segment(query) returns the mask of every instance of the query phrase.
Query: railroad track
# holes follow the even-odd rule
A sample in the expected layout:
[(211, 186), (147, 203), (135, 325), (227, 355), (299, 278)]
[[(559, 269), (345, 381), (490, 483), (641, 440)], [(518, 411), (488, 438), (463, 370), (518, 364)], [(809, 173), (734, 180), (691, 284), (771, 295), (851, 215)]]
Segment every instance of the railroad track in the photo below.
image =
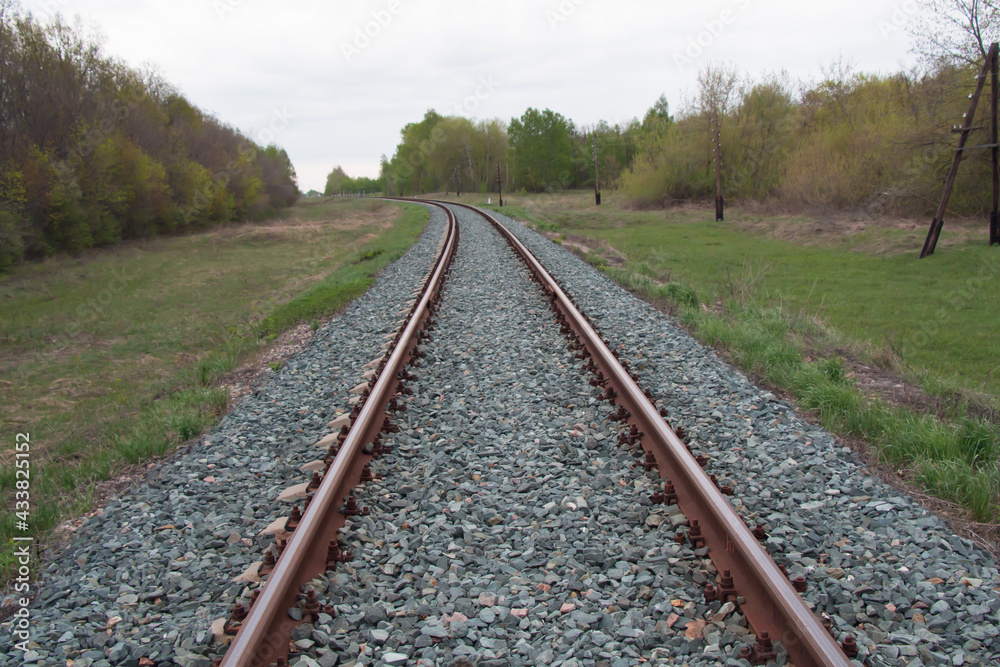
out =
[[(0, 623), (0, 667), (68, 664), (209, 667), (228, 647), (212, 641), (211, 625), (234, 646), (232, 633), (256, 614), (228, 619), (233, 602), (256, 608), (267, 595), (278, 601), (270, 659), (285, 655), (295, 666), (611, 667), (726, 664), (756, 644), (751, 629), (779, 633), (755, 621), (751, 594), (730, 569), (741, 604), (706, 599), (706, 583), (731, 595), (719, 572), (729, 566), (679, 488), (681, 473), (665, 469), (682, 506), (669, 505), (655, 439), (660, 409), (722, 488), (734, 491), (725, 501), (764, 539), (761, 543), (792, 578), (806, 577), (805, 602), (831, 627), (837, 645), (854, 635), (859, 663), (872, 667), (908, 667), (913, 664), (990, 665), (1000, 663), (1000, 567), (912, 498), (879, 482), (844, 445), (722, 361), (649, 305), (631, 296), (557, 245), (501, 215), (494, 216), (543, 263), (655, 403), (629, 396), (593, 348), (587, 360), (567, 309), (552, 311), (554, 285), (533, 276), (493, 225), (473, 211), (452, 205), (463, 234), (419, 349), (418, 367), (404, 364), (405, 379), (390, 392), (390, 433), (380, 435), (381, 458), (356, 422), (340, 444), (340, 431), (383, 359), (388, 346), (421, 302), (449, 225), (441, 208), (432, 208), (428, 229), (402, 258), (385, 269), (371, 289), (315, 334), (311, 343), (204, 435), (148, 469), (135, 485), (80, 521), (63, 550), (47, 553), (34, 583), (28, 649), (14, 645), (14, 618)], [(312, 570), (286, 569), (287, 592), (268, 593), (300, 529), (275, 536), (261, 529), (284, 529), (291, 504), (301, 504), (336, 474), (310, 489), (312, 473), (325, 471), (327, 458), (342, 471), (347, 490), (368, 469), (372, 478), (351, 491), (359, 513), (345, 518), (336, 506), (319, 532)], [(691, 519), (697, 519), (707, 546), (691, 542)], [(779, 664), (794, 646), (775, 634)], [(358, 461), (330, 457), (353, 448), (362, 451)], [(263, 562), (282, 542), (287, 552), (273, 564)], [(688, 460), (696, 485), (707, 486)]]
[[(547, 316), (529, 308), (534, 319), (545, 319), (565, 337), (563, 356), (571, 355), (576, 367), (590, 376), (584, 393), (603, 402), (605, 427), (613, 425), (618, 462), (627, 461), (649, 482), (653, 517), (640, 531), (658, 528), (667, 518), (678, 531), (650, 533), (675, 553), (682, 548), (707, 562), (687, 570), (692, 579), (678, 591), (665, 593), (678, 611), (696, 608), (693, 598), (701, 596), (713, 619), (730, 618), (730, 626), (747, 628), (738, 657), (760, 665), (784, 652), (797, 665), (846, 665), (858, 653), (852, 635), (832, 636), (832, 622), (819, 619), (797, 594), (809, 583), (799, 574), (791, 581), (759, 543), (767, 536), (762, 525), (748, 526), (726, 497), (733, 490), (715, 479), (708, 457), (686, 444), (683, 429), (672, 430), (655, 395), (642, 389), (618, 350), (610, 346), (526, 246), (493, 216), (471, 207), (427, 202), (445, 211), (449, 221), (438, 259), (414, 298), (408, 317), (382, 358), (374, 361), (370, 379), (355, 389), (358, 398), (349, 415), (333, 420), (330, 427), (339, 428), (317, 444), (329, 448), (322, 471), (315, 465), (313, 479), (289, 490), (288, 496), (306, 495), (305, 507), (276, 522), (276, 542), (257, 570), (268, 578), (252, 597), (234, 605), (232, 617), (215, 628), (233, 637), (221, 665), (286, 664), (290, 650), (310, 649), (314, 642), (306, 636), (295, 640), (297, 627), (333, 622), (343, 577), (329, 574), (353, 560), (352, 547), (340, 532), (348, 525), (353, 530), (364, 523), (370, 508), (360, 506), (355, 496), (363, 496), (368, 485), (384, 497), (392, 496), (393, 455), (384, 469), (380, 459), (402, 446), (391, 442), (398, 416), (413, 408), (412, 385), (424, 372), (420, 361), (434, 344), (428, 340), (458, 245), (458, 223), (452, 208), (485, 219), (526, 267), (538, 299), (543, 299), (552, 310)], [(577, 581), (571, 596), (559, 604), (559, 613), (572, 615), (590, 597), (596, 602), (607, 602)], [(447, 504), (452, 515), (496, 503), (479, 491)], [(393, 645), (390, 625), (370, 632), (366, 648), (374, 657), (374, 646)], [(501, 607), (508, 622), (526, 628), (527, 608)], [(389, 577), (399, 573), (408, 557), (400, 550), (381, 568)], [(380, 655), (386, 664), (406, 664), (413, 655), (382, 649)], [(476, 603), (487, 610), (498, 603), (487, 582)], [(558, 506), (575, 511), (589, 507), (583, 495), (560, 501)], [(469, 614), (453, 610), (449, 623), (466, 633)], [(704, 631), (697, 617), (662, 614), (689, 625), (694, 634)], [(599, 616), (580, 611), (576, 617), (579, 628), (600, 622)], [(510, 518), (498, 512), (479, 520), (500, 528)], [(663, 660), (672, 660), (671, 650), (637, 642)], [(451, 632), (431, 631), (423, 639), (433, 645), (446, 639)], [(453, 399), (448, 386), (434, 394), (442, 404)], [(641, 639), (643, 630), (628, 626), (623, 638)], [(539, 581), (535, 589), (548, 595), (554, 583)], [(580, 437), (591, 428), (581, 422), (571, 431)], [(640, 595), (648, 602), (656, 597), (652, 585)], [(561, 475), (573, 476), (575, 470), (560, 464)], [(401, 615), (429, 617), (418, 608)], [(387, 623), (376, 610), (368, 621)], [(381, 538), (363, 530), (367, 543)], [(555, 656), (543, 655), (541, 661), (548, 665)], [(618, 609), (634, 602), (620, 599)], [(477, 441), (466, 446), (480, 448), (485, 444)], [(496, 295), (500, 300), (522, 298)], [(488, 533), (472, 532), (488, 540)], [(476, 268), (466, 259), (466, 270)]]

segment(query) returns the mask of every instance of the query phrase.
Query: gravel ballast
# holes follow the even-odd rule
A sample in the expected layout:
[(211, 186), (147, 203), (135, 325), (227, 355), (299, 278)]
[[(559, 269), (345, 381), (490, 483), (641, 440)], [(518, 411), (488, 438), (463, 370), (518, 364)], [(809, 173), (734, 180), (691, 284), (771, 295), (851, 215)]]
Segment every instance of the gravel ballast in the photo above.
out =
[(305, 350), (288, 361), (267, 383), (236, 406), (212, 431), (153, 468), (139, 485), (108, 504), (79, 527), (69, 545), (44, 565), (31, 611), (32, 649), (24, 655), (13, 647), (10, 621), (0, 625), (0, 665), (67, 665), (137, 665), (142, 657), (159, 664), (211, 665), (205, 655), (215, 652), (208, 626), (215, 618), (226, 615), (242, 585), (230, 581), (260, 557), (272, 539), (258, 533), (288, 508), (275, 500), (282, 489), (308, 479), (298, 468), (316, 457), (315, 442), (329, 431), (326, 423), (348, 402), (350, 389), (360, 382), (367, 362), (382, 354), (386, 335), (394, 331), (414, 284), (430, 270), (446, 226), (444, 213), (432, 208), (430, 224), (419, 240), (400, 260), (383, 270), (375, 285), (318, 332)]
[[(402, 432), (384, 441), (393, 446), (392, 455), (371, 465), (377, 479), (355, 493), (372, 515), (350, 520), (343, 535), (356, 560), (312, 584), (324, 602), (333, 604), (338, 614), (300, 628), (301, 665), (461, 665), (465, 659), (476, 665), (602, 665), (669, 664), (678, 656), (710, 655), (707, 665), (724, 661), (747, 630), (738, 614), (703, 603), (701, 589), (708, 576), (704, 554), (672, 541), (674, 525), (684, 520), (675, 508), (650, 507), (654, 480), (617, 441), (620, 426), (605, 419), (611, 408), (600, 400), (561, 335), (546, 298), (496, 231), (476, 215), (457, 208), (462, 241), (442, 298), (432, 342), (420, 347), (425, 354), (406, 411), (396, 415)], [(691, 642), (682, 634), (688, 624), (711, 610), (720, 620)]]
[(840, 639), (844, 631), (854, 634), (860, 649), (859, 660), (870, 656), (869, 665), (997, 664), (1000, 659), (1000, 606), (998, 569), (993, 558), (950, 530), (944, 522), (910, 498), (870, 475), (854, 453), (824, 430), (801, 419), (787, 403), (759, 388), (689, 335), (669, 317), (631, 295), (571, 253), (509, 218), (496, 216), (531, 249), (612, 345), (617, 345), (643, 383), (669, 408), (668, 420), (686, 430), (696, 450), (712, 456), (707, 470), (735, 488), (735, 502), (745, 518), (768, 526), (767, 547), (777, 562), (787, 565), (790, 575), (805, 574), (810, 586), (803, 598), (833, 619)]
[[(342, 534), (355, 559), (311, 584), (337, 612), (295, 629), (296, 665), (525, 665), (596, 667), (732, 664), (748, 633), (744, 619), (728, 605), (705, 603), (700, 589), (715, 574), (703, 551), (672, 541), (685, 521), (675, 508), (651, 505), (649, 496), (657, 482), (617, 440), (619, 429), (562, 337), (546, 299), (499, 235), (471, 211), (455, 208), (463, 230), (434, 329), (404, 411), (394, 417), (402, 432), (385, 439), (394, 452), (371, 464), (376, 479), (358, 488), (356, 497), (372, 514), (350, 519)], [(613, 343), (698, 451), (712, 457), (706, 470), (736, 489), (732, 502), (741, 516), (768, 526), (767, 548), (792, 574), (807, 576), (806, 602), (833, 621), (836, 636), (854, 635), (867, 665), (994, 665), (1000, 658), (1000, 579), (995, 562), (909, 498), (872, 477), (849, 449), (748, 380), (658, 311), (627, 293), (575, 256), (515, 221), (497, 216), (537, 255), (609, 342)], [(299, 467), (319, 456), (315, 443), (330, 431), (327, 422), (344, 409), (368, 362), (381, 355), (416, 281), (426, 274), (444, 229), (444, 214), (434, 211), (429, 229), (408, 254), (384, 271), (374, 287), (318, 333), (307, 348), (200, 440), (151, 470), (145, 481), (82, 524), (69, 547), (46, 564), (32, 611), (34, 644), (24, 663), (52, 665), (174, 664), (207, 667), (222, 650), (213, 644), (208, 625), (253, 588), (233, 581), (272, 541), (260, 531), (288, 510), (277, 494), (309, 478)], [(23, 663), (10, 642), (9, 621), (0, 634), (0, 665)]]

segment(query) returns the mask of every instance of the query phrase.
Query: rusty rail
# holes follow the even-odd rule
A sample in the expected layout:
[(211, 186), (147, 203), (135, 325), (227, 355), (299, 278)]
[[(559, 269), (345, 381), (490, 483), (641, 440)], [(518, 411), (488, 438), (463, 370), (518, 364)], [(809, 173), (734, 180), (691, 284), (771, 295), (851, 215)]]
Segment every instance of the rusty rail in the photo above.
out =
[(402, 371), (416, 345), (418, 335), (429, 317), (429, 306), (440, 290), (443, 278), (457, 246), (458, 227), (453, 213), (445, 207), (434, 203), (448, 215), (448, 229), (440, 255), (424, 284), (422, 294), (413, 307), (406, 324), (397, 334), (396, 343), (383, 359), (384, 367), (344, 441), (274, 568), (242, 623), (221, 663), (225, 667), (253, 667), (270, 665), (288, 657), (290, 632), (298, 622), (289, 617), (288, 609), (296, 605), (301, 586), (325, 570), (329, 546), (346, 520), (339, 507), (359, 481), (364, 467), (372, 457), (364, 452), (364, 447), (378, 436), (388, 419), (386, 408), (395, 394), (399, 381), (397, 374)]
[[(542, 265), (517, 237), (488, 213), (471, 206), (449, 202), (482, 215), (501, 233), (542, 285), (588, 352), (592, 360), (617, 393), (616, 399), (628, 412), (627, 422), (638, 429), (643, 447), (654, 455), (659, 473), (672, 482), (679, 505), (691, 524), (699, 526), (710, 557), (720, 573), (729, 572), (741, 598), (740, 607), (760, 639), (780, 641), (797, 667), (815, 666), (850, 666), (847, 656), (803, 600), (713, 482), (587, 320)], [(753, 649), (748, 649), (742, 657), (753, 658)], [(853, 638), (847, 638), (845, 645), (853, 645)]]

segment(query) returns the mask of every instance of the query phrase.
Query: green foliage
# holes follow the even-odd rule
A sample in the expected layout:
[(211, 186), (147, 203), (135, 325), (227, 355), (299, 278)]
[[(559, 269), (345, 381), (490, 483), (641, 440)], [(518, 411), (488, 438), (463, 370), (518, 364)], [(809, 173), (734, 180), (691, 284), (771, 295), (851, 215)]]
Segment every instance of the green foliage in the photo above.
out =
[(24, 179), (22, 172), (12, 169), (7, 169), (0, 173), (0, 199), (6, 207), (14, 209), (22, 209), (28, 202), (27, 198), (28, 194), (23, 183)]
[(571, 184), (573, 146), (571, 136), (574, 130), (573, 124), (561, 115), (548, 109), (540, 111), (529, 107), (521, 117), (512, 119), (509, 126), (510, 148), (517, 156), (515, 175), (518, 182), (527, 183), (530, 190), (536, 192), (567, 187)]
[(669, 112), (669, 105), (665, 94), (661, 94), (657, 101), (647, 112), (643, 118), (642, 125), (642, 131), (647, 134), (662, 135), (667, 132), (674, 121)]
[(122, 238), (146, 238), (167, 230), (169, 194), (166, 183), (166, 171), (160, 163), (145, 153), (139, 146), (122, 136), (115, 150), (114, 162), (111, 170), (112, 188), (116, 194), (112, 211), (116, 218), (122, 221)]
[(924, 461), (919, 464), (918, 481), (937, 496), (970, 508), (975, 518), (980, 521), (987, 522), (995, 521), (997, 510), (997, 499), (1000, 495), (1000, 469), (995, 462), (984, 469), (978, 470), (959, 461), (936, 462)]
[(187, 441), (199, 434), (204, 426), (200, 417), (197, 413), (192, 413), (188, 412), (175, 415), (171, 422), (171, 426), (176, 430), (181, 440)]
[[(401, 132), (402, 140), (391, 159), (382, 155), (379, 184), (389, 195), (411, 195), (436, 191), (485, 194), (496, 191), (500, 179), (504, 192), (555, 192), (565, 188), (594, 187), (594, 142), (602, 185), (614, 183), (633, 160), (639, 141), (664, 134), (673, 124), (665, 96), (661, 96), (647, 113), (642, 123), (637, 119), (614, 125), (601, 120), (592, 128), (577, 128), (571, 120), (549, 109), (541, 111), (531, 108), (508, 123), (498, 119), (476, 121), (454, 116), (445, 117), (430, 109), (420, 122), (406, 125)], [(328, 177), (327, 194), (336, 194), (346, 175), (338, 166)]]
[(174, 204), (171, 211), (174, 226), (180, 231), (191, 229), (203, 229), (210, 226), (211, 220), (206, 206), (198, 206), (200, 194), (207, 192), (214, 192), (216, 186), (212, 183), (211, 174), (202, 165), (188, 159), (180, 159), (167, 166), (167, 182), (174, 195)]
[[(979, 65), (958, 66), (939, 64), (938, 69), (921, 76), (908, 74), (868, 75), (839, 71), (802, 93), (794, 92), (789, 82), (773, 75), (739, 89), (737, 101), (720, 117), (721, 151), (724, 195), (729, 199), (772, 200), (791, 207), (869, 209), (877, 213), (930, 215), (940, 193), (941, 179), (954, 157), (954, 138), (945, 119), (960, 119)], [(715, 195), (713, 114), (710, 109), (694, 106), (684, 111), (676, 122), (662, 122), (660, 130), (642, 133), (635, 158), (619, 182), (635, 208), (658, 206), (677, 200), (706, 199)], [(968, 152), (949, 209), (971, 215), (988, 209), (989, 190), (979, 186), (989, 178), (988, 151)], [(652, 125), (657, 115), (651, 109), (642, 126)], [(978, 143), (987, 143), (981, 130)]]
[(630, 168), (622, 174), (621, 183), (623, 189), (638, 208), (666, 205), (675, 199), (694, 199), (707, 197), (714, 187), (714, 177), (705, 167), (706, 158), (696, 135), (684, 133), (679, 130), (668, 132), (658, 140), (657, 152), (640, 152)]
[(4, 271), (19, 261), (23, 257), (24, 245), (21, 235), (21, 219), (17, 212), (5, 207), (0, 207), (0, 272)]
[(47, 241), (52, 247), (64, 249), (74, 254), (92, 245), (92, 241), (87, 216), (82, 204), (82, 193), (73, 174), (67, 170), (57, 170), (51, 185), (51, 206), (48, 213), (48, 223), (45, 227)]
[(0, 274), (21, 260), (25, 251), (25, 243), (23, 237), (23, 229), (25, 225), (23, 218), (23, 212), (27, 203), (27, 195), (23, 182), (23, 175), (18, 171), (9, 169), (0, 173)]
[(835, 384), (849, 384), (849, 379), (842, 359), (834, 357), (821, 360), (818, 364), (820, 369), (828, 380)]
[(328, 196), (351, 195), (362, 195), (371, 196), (385, 191), (382, 178), (376, 179), (365, 177), (350, 178), (338, 164), (328, 175), (324, 195)]
[(699, 301), (696, 291), (692, 287), (679, 283), (672, 282), (660, 288), (659, 293), (660, 295), (673, 301), (681, 305), (689, 307), (698, 307)]
[(324, 191), (324, 196), (331, 196), (343, 194), (343, 190), (342, 186), (345, 180), (349, 178), (341, 166), (338, 165), (328, 174)]
[(391, 162), (383, 159), (382, 163), (383, 169), (382, 174), (388, 193), (402, 195), (406, 193), (426, 192), (435, 189), (434, 170), (428, 161), (437, 151), (438, 145), (445, 137), (443, 129), (436, 127), (444, 118), (433, 110), (428, 110), (420, 122), (407, 124), (401, 131), (402, 139)]
[(285, 151), (275, 146), (259, 147), (247, 137), (200, 111), (156, 76), (134, 70), (102, 54), (100, 47), (57, 18), (46, 26), (8, 6), (0, 15), (0, 90), (0, 102), (0, 196), (0, 272), (22, 257), (39, 258), (61, 251), (76, 253), (90, 247), (112, 245), (129, 238), (144, 238), (243, 219), (256, 219), (294, 203), (299, 196), (291, 163)]
[(959, 423), (959, 448), (966, 463), (974, 467), (980, 467), (995, 462), (1000, 454), (1000, 440), (994, 426), (988, 423), (970, 418), (966, 418)]
[(360, 253), (358, 258), (354, 263), (361, 263), (375, 258), (384, 253), (384, 250), (381, 248), (372, 248), (374, 249), (367, 250)]
[(296, 173), (290, 159), (285, 150), (274, 145), (270, 145), (262, 151), (258, 151), (254, 160), (244, 160), (244, 173), (255, 179), (257, 188), (262, 190), (265, 197), (254, 200), (247, 194), (245, 206), (252, 211), (269, 212), (292, 205), (301, 197), (296, 182)]

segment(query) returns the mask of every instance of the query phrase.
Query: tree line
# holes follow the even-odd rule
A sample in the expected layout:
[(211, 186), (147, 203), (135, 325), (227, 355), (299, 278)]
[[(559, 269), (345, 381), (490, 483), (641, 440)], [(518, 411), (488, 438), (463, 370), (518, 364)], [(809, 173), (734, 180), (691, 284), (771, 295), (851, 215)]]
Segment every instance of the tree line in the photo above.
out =
[[(664, 95), (642, 116), (623, 124), (579, 127), (558, 112), (529, 108), (518, 118), (477, 121), (427, 112), (422, 120), (405, 126), (393, 157), (382, 157), (380, 176), (366, 186), (395, 196), (442, 192), (496, 191), (499, 181), (506, 191), (541, 192), (594, 186), (594, 144), (602, 184), (620, 188), (633, 207), (665, 206), (677, 201), (711, 199), (715, 194), (714, 141), (718, 130), (725, 197), (734, 200), (766, 201), (791, 210), (823, 208), (860, 209), (903, 215), (927, 215), (935, 209), (943, 178), (954, 158), (954, 126), (960, 124), (982, 62), (941, 59), (925, 70), (884, 74), (857, 73), (840, 64), (828, 69), (820, 82), (807, 85), (777, 74), (753, 80), (729, 66), (712, 64), (700, 71), (696, 93), (674, 118)], [(990, 176), (989, 150), (968, 152), (951, 204), (953, 212), (970, 215), (988, 209), (990, 190), (981, 186)], [(982, 125), (989, 104), (984, 94), (979, 117)], [(977, 133), (988, 144), (986, 127)]]
[[(940, 61), (931, 71), (876, 75), (852, 72), (846, 67), (833, 67), (818, 84), (799, 87), (785, 77), (774, 75), (755, 81), (744, 77), (734, 68), (716, 64), (701, 71), (697, 98), (680, 115), (668, 132), (643, 145), (620, 180), (620, 185), (635, 207), (660, 206), (679, 200), (711, 198), (715, 193), (714, 141), (719, 132), (724, 192), (727, 198), (770, 202), (790, 210), (825, 208), (858, 209), (901, 215), (931, 215), (938, 204), (944, 177), (953, 162), (956, 138), (952, 127), (961, 124), (981, 65)], [(985, 150), (967, 152), (949, 209), (957, 214), (975, 214), (989, 209), (990, 152)], [(987, 101), (980, 104), (977, 125), (985, 124)], [(988, 143), (988, 129), (977, 131), (979, 145)]]
[(504, 189), (537, 192), (594, 186), (594, 138), (602, 180), (614, 180), (632, 160), (642, 137), (661, 122), (670, 122), (665, 97), (661, 99), (644, 122), (634, 119), (628, 123), (613, 125), (602, 121), (593, 127), (579, 127), (570, 119), (549, 109), (528, 109), (519, 117), (506, 122), (500, 119), (476, 120), (455, 116), (443, 116), (430, 109), (419, 122), (407, 124), (401, 131), (401, 141), (392, 157), (382, 156), (379, 180), (383, 192), (402, 196), (434, 191), (483, 192), (496, 189), (499, 183)]
[(206, 228), (217, 224), (262, 217), (279, 208), (291, 205), (299, 196), (294, 169), (285, 151), (273, 145), (265, 147), (196, 107), (154, 73), (136, 69), (103, 54), (99, 42), (57, 18), (46, 25), (19, 11), (11, 0), (0, 0), (0, 272), (23, 258), (40, 259), (58, 252), (77, 253), (86, 248), (113, 245), (125, 240)]
[[(427, 111), (422, 120), (405, 126), (393, 157), (382, 156), (378, 189), (392, 195), (495, 190), (536, 192), (593, 187), (595, 147), (601, 182), (620, 189), (633, 207), (664, 206), (676, 201), (712, 199), (716, 188), (714, 150), (718, 138), (724, 194), (727, 199), (763, 201), (790, 210), (838, 208), (904, 215), (930, 215), (937, 206), (943, 179), (954, 157), (956, 124), (960, 126), (988, 46), (1000, 30), (1000, 4), (987, 0), (915, 0), (914, 21), (880, 26), (880, 30), (909, 30), (923, 62), (912, 70), (886, 74), (859, 73), (840, 63), (827, 68), (819, 82), (798, 82), (781, 73), (752, 79), (731, 66), (711, 63), (700, 71), (695, 93), (673, 118), (664, 95), (642, 117), (615, 126), (602, 121), (592, 127), (580, 127), (556, 111), (529, 108), (518, 118), (474, 120)], [(950, 206), (951, 213), (974, 214), (989, 209), (990, 151), (967, 151)], [(984, 94), (971, 143), (988, 144), (988, 97)]]
[(378, 179), (367, 177), (349, 177), (342, 167), (338, 165), (328, 175), (324, 191), (324, 196), (337, 196), (352, 195), (373, 194), (384, 191), (383, 183)]

